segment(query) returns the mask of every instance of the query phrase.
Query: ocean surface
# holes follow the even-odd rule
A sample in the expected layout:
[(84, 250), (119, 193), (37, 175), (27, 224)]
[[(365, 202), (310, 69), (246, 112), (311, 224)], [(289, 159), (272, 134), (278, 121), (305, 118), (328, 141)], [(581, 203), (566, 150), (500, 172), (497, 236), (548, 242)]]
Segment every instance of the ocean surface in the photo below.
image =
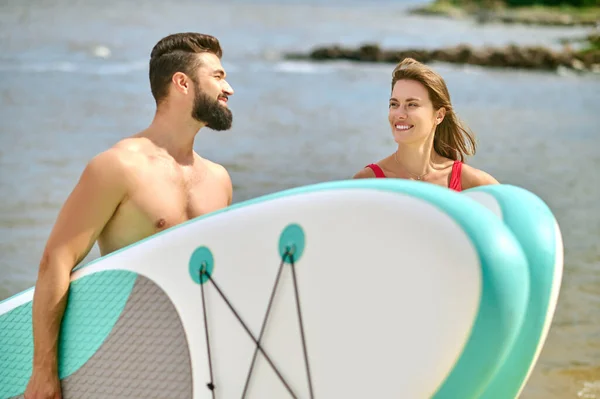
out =
[[(287, 62), (281, 55), (285, 52), (309, 51), (314, 45), (378, 43), (386, 47), (434, 48), (466, 43), (478, 46), (514, 43), (558, 47), (561, 38), (585, 35), (586, 29), (492, 25), (479, 25), (468, 20), (450, 20), (406, 15), (406, 8), (415, 4), (401, 1), (224, 1), (205, 3), (199, 1), (33, 0), (2, 0), (0, 8), (0, 300), (33, 285), (43, 247), (61, 205), (76, 182), (88, 159), (120, 139), (147, 127), (155, 109), (148, 85), (147, 66), (150, 49), (162, 36), (179, 31), (198, 31), (217, 35), (224, 49), (223, 63), (235, 92), (228, 102), (234, 113), (234, 126), (229, 132), (200, 131), (195, 149), (204, 156), (228, 167), (234, 182), (234, 202), (296, 186), (351, 177), (358, 169), (395, 151), (387, 123), (387, 102), (392, 65), (371, 64)], [(545, 348), (522, 397), (526, 399), (600, 398), (600, 190), (598, 171), (600, 167), (600, 76), (567, 71), (543, 72), (491, 69), (435, 63), (434, 67), (445, 77), (457, 112), (477, 134), (480, 150), (470, 162), (494, 175), (501, 182), (525, 187), (545, 200), (558, 218), (565, 242), (565, 273), (556, 314)], [(99, 256), (95, 247), (85, 261)]]

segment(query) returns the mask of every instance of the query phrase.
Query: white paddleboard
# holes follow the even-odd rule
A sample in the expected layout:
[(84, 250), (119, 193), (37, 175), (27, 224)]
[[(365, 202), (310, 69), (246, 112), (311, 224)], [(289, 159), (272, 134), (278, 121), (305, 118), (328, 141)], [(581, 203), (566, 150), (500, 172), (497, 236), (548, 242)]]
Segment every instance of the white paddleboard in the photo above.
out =
[[(289, 190), (248, 201), (175, 227), (80, 267), (74, 272), (60, 340), (60, 375), (65, 399), (130, 397), (157, 398), (353, 398), (376, 397), (411, 398), (474, 398), (484, 393), (502, 374), (504, 362), (517, 343), (532, 353), (528, 364), (505, 380), (519, 389), (529, 373), (545, 337), (557, 298), (550, 289), (545, 307), (530, 309), (530, 260), (526, 244), (563, 249), (556, 235), (525, 244), (516, 232), (520, 227), (506, 224), (502, 216), (476, 198), (429, 184), (393, 179), (361, 179), (320, 184)], [(31, 372), (32, 339), (31, 326), (32, 289), (0, 302), (0, 399), (21, 396)], [(525, 315), (537, 311), (544, 322), (521, 343)], [(554, 272), (550, 286), (559, 285), (561, 275)], [(562, 270), (562, 259), (553, 265)], [(521, 206), (538, 206), (526, 201)]]

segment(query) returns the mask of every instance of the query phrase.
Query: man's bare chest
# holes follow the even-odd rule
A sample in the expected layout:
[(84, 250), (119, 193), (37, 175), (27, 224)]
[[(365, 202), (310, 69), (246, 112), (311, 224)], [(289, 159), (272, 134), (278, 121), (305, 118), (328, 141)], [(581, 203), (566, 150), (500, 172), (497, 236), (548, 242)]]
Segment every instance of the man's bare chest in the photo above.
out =
[(197, 181), (195, 182), (180, 183), (164, 182), (160, 184), (150, 185), (137, 189), (122, 205), (123, 217), (128, 217), (124, 214), (129, 213), (133, 217), (144, 219), (155, 228), (160, 230), (211, 212), (221, 208), (227, 205), (227, 196), (216, 182), (206, 181)]
[(126, 245), (189, 220), (228, 206), (228, 194), (223, 186), (218, 180), (207, 174), (196, 176), (188, 176), (172, 173), (166, 174), (157, 172), (153, 176), (147, 173), (138, 177), (117, 209), (102, 233), (102, 240), (110, 243), (111, 247)]

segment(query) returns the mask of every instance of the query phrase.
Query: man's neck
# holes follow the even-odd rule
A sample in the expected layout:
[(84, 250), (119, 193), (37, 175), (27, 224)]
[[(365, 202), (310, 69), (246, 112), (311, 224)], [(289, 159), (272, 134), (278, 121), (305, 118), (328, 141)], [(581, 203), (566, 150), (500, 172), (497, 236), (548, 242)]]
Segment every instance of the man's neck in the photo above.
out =
[(189, 117), (157, 112), (151, 124), (141, 135), (151, 140), (154, 144), (168, 152), (178, 163), (185, 164), (189, 163), (193, 161), (193, 150), (195, 137), (198, 131), (205, 125)]

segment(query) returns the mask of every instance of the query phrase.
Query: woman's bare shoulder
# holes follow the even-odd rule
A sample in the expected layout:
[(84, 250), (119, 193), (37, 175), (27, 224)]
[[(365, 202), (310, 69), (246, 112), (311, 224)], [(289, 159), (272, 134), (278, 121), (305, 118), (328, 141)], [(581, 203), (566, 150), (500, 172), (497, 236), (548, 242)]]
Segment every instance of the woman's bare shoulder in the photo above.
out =
[(463, 164), (462, 168), (461, 181), (462, 186), (463, 190), (480, 186), (496, 184), (500, 184), (493, 176), (486, 172), (466, 164)]
[(373, 178), (375, 177), (375, 173), (374, 172), (371, 168), (367, 167), (365, 167), (359, 171), (352, 177), (353, 179), (368, 178)]
[[(367, 178), (373, 178), (377, 177), (375, 171), (371, 167), (367, 165), (362, 169), (357, 172), (352, 178), (354, 179)], [(382, 169), (382, 170), (386, 175), (389, 171), (391, 162), (392, 164), (393, 155), (391, 155), (369, 165), (375, 165)]]

